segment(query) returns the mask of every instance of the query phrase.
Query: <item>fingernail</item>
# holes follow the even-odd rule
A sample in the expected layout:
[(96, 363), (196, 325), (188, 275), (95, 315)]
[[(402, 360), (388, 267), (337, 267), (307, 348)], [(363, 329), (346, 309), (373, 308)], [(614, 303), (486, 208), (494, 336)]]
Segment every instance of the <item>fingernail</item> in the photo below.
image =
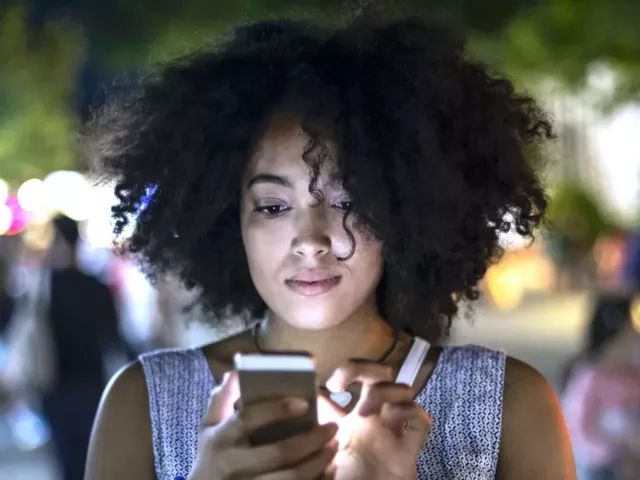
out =
[(303, 399), (297, 398), (293, 398), (286, 401), (286, 405), (289, 410), (290, 411), (295, 414), (299, 414), (303, 413), (307, 410), (309, 405), (307, 401)]
[(343, 381), (342, 376), (340, 373), (336, 373), (328, 379), (325, 385), (330, 391), (335, 393), (336, 392), (343, 391), (344, 389), (342, 382)]

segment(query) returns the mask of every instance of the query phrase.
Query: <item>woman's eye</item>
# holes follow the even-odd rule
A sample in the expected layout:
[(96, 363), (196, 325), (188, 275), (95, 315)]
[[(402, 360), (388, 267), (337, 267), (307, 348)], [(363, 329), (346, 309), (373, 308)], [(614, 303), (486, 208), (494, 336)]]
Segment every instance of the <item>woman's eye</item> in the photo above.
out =
[(281, 214), (289, 210), (289, 207), (285, 205), (269, 205), (265, 206), (258, 207), (254, 210), (267, 216), (276, 216)]
[(341, 202), (337, 202), (333, 204), (333, 207), (344, 211), (349, 211), (353, 209), (353, 202), (347, 201), (343, 201)]

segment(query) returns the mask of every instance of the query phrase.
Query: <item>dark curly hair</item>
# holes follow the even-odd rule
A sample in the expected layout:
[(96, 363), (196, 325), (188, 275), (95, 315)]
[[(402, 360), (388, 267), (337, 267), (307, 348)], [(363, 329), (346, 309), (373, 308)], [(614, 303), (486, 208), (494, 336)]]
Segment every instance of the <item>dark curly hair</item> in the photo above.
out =
[(178, 275), (187, 286), (201, 288), (201, 301), (215, 322), (232, 314), (257, 319), (266, 309), (252, 282), (241, 238), (239, 201), (242, 175), (272, 115), (285, 112), (297, 118), (310, 139), (304, 158), (312, 171), (310, 191), (314, 192), (320, 166), (329, 156), (328, 140), (338, 147), (335, 160), (343, 183), (352, 198), (357, 228), (365, 229), (382, 242), (385, 265), (377, 296), (381, 313), (392, 327), (407, 329), (434, 341), (447, 333), (460, 301), (478, 298), (478, 284), (490, 264), (500, 257), (499, 233), (513, 230), (531, 238), (548, 205), (528, 153), (552, 134), (550, 123), (532, 98), (516, 94), (510, 81), (490, 75), (486, 67), (467, 58), (464, 43), (441, 25), (412, 19), (389, 23), (360, 19), (339, 30), (325, 31), (308, 24), (285, 21), (252, 23), (235, 29), (214, 49), (190, 55), (146, 76), (132, 95), (112, 100), (94, 119), (85, 138), (104, 178), (114, 182), (118, 203), (113, 209), (116, 235), (131, 231), (124, 243), (126, 251), (137, 255), (153, 280), (168, 274)]

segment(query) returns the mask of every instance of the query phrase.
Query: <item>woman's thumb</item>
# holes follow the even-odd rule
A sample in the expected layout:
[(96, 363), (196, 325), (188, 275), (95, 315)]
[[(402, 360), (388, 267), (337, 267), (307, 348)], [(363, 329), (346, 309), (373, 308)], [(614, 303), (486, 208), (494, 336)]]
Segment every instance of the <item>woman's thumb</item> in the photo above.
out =
[(214, 426), (230, 417), (234, 414), (234, 405), (238, 400), (240, 396), (238, 377), (236, 372), (227, 372), (224, 376), (221, 384), (217, 386), (212, 390), (208, 408), (203, 424), (204, 427)]

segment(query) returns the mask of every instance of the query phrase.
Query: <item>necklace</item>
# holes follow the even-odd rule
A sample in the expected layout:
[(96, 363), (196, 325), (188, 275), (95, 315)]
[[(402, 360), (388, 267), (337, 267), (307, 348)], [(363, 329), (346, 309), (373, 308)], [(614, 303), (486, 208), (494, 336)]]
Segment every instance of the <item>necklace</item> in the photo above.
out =
[[(321, 390), (328, 394), (332, 401), (344, 408), (350, 404), (353, 398), (352, 393), (346, 390), (339, 392), (331, 392), (325, 387), (321, 387)], [(393, 340), (390, 346), (377, 361), (377, 363), (382, 363), (387, 359), (396, 348), (399, 338), (397, 331), (393, 330)], [(257, 351), (262, 354), (269, 353), (260, 346), (260, 322), (257, 322), (252, 330), (252, 334)]]

